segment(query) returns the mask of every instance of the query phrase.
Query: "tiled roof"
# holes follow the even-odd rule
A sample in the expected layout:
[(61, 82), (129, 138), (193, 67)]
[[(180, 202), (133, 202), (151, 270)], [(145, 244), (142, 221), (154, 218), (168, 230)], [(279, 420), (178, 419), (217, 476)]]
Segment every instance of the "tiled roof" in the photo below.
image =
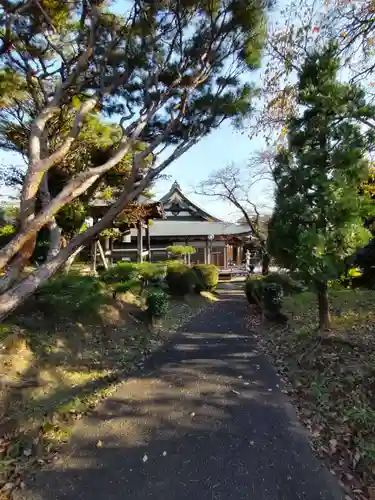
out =
[(183, 193), (178, 183), (175, 181), (172, 186), (170, 190), (159, 200), (164, 206), (169, 203), (173, 197), (177, 195), (177, 198), (181, 199), (186, 205), (191, 207), (197, 211), (204, 219), (209, 219), (217, 222), (221, 222), (220, 219), (213, 216), (204, 210), (203, 207), (192, 201)]
[(222, 222), (196, 221), (154, 220), (152, 225), (150, 227), (150, 236), (157, 236), (207, 236), (211, 235), (215, 236), (226, 235), (245, 234), (250, 232), (247, 224), (237, 224)]

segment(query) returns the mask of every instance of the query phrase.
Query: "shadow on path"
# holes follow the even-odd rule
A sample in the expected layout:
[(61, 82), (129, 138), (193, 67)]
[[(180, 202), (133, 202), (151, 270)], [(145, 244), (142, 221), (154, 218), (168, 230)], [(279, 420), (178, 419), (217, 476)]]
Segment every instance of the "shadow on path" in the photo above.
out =
[(331, 474), (313, 457), (303, 430), (295, 420), (294, 414), (278, 388), (278, 379), (263, 355), (257, 351), (251, 332), (247, 331), (244, 322), (246, 304), (242, 295), (228, 293), (214, 306), (195, 318), (168, 349), (153, 356), (143, 373), (124, 382), (113, 396), (104, 402), (93, 415), (80, 421), (75, 428), (69, 453), (51, 468), (40, 471), (29, 487), (30, 495), (17, 497), (50, 500), (121, 500), (178, 500), (240, 500), (244, 499), (265, 500), (338, 500), (343, 498)]

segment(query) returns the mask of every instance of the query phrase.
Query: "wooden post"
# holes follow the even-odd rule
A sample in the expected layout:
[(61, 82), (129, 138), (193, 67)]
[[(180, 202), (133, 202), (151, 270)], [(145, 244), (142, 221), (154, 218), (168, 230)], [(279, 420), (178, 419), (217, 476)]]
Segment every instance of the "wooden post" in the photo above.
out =
[(139, 222), (137, 224), (137, 262), (143, 262), (143, 247), (142, 228), (142, 224), (143, 223)]
[(97, 242), (97, 246), (99, 250), (99, 254), (101, 258), (103, 265), (105, 269), (108, 269), (108, 265), (107, 260), (105, 255), (101, 244), (99, 240)]
[(241, 264), (241, 247), (239, 246), (237, 247), (236, 260), (236, 264), (239, 265)]
[(224, 250), (224, 269), (227, 269), (228, 267), (228, 245), (229, 244), (225, 243)]
[(114, 244), (114, 240), (111, 236), (110, 241), (110, 247), (109, 264), (112, 265), (113, 265), (113, 254)]
[(213, 239), (209, 239), (208, 250), (208, 264), (212, 264), (212, 257), (213, 243)]
[(148, 261), (150, 262), (152, 261), (151, 252), (151, 245), (150, 232), (150, 228), (147, 220), (146, 225), (146, 246), (148, 253)]
[[(185, 256), (186, 262), (186, 263), (189, 267), (191, 264), (191, 256), (192, 255), (188, 254)], [(185, 246), (189, 246), (189, 241), (187, 238), (185, 241)]]
[(208, 264), (209, 262), (208, 263), (209, 255), (209, 242), (207, 237), (206, 241), (204, 256), (204, 264)]
[(92, 270), (95, 274), (96, 273), (97, 261), (97, 240), (94, 240), (91, 246), (91, 252)]

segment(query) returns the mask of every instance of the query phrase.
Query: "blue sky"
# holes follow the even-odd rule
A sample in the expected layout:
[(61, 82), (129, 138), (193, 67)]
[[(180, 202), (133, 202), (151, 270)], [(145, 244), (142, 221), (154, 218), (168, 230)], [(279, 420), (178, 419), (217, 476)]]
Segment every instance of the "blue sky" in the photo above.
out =
[[(168, 191), (172, 183), (176, 180), (184, 192), (201, 206), (214, 215), (226, 219), (232, 219), (236, 217), (236, 213), (232, 206), (224, 202), (205, 198), (194, 194), (194, 185), (206, 178), (210, 172), (224, 167), (232, 163), (245, 166), (252, 152), (256, 151), (265, 146), (261, 138), (250, 140), (247, 132), (240, 133), (227, 122), (202, 140), (172, 164), (165, 172), (169, 178), (158, 181), (154, 190), (156, 198), (160, 197)], [(24, 163), (20, 156), (0, 150), (0, 164), (11, 165)], [(254, 193), (254, 201), (263, 201), (263, 197), (259, 195), (259, 191)], [(2, 188), (1, 195), (8, 195), (12, 191)], [(269, 197), (264, 201), (269, 205), (271, 201)]]
[[(265, 145), (261, 138), (252, 139), (251, 141), (245, 129), (242, 133), (234, 129), (228, 121), (218, 129), (202, 140), (190, 150), (172, 164), (164, 173), (169, 176), (169, 180), (161, 180), (157, 182), (154, 191), (157, 198), (166, 193), (174, 181), (178, 181), (182, 189), (186, 194), (212, 214), (224, 219), (231, 219), (236, 218), (237, 214), (231, 205), (224, 202), (198, 196), (193, 193), (194, 185), (203, 180), (212, 172), (233, 163), (239, 166), (246, 164), (252, 152), (262, 149)], [(23, 164), (22, 158), (0, 150), (0, 164)], [(259, 189), (254, 194), (254, 202), (264, 202), (269, 206), (272, 202), (268, 194), (265, 199)], [(260, 85), (260, 71), (249, 74), (249, 81), (253, 81), (256, 85)], [(8, 195), (11, 191), (2, 189), (0, 199)], [(282, 0), (277, 7), (280, 8), (285, 1)], [(115, 11), (118, 4), (116, 0)]]
[[(240, 133), (232, 128), (229, 122), (223, 124), (221, 127), (202, 140), (190, 150), (177, 160), (166, 170), (166, 174), (170, 176), (170, 179), (159, 181), (156, 185), (155, 194), (160, 196), (166, 192), (170, 187), (171, 183), (175, 180), (179, 183), (184, 193), (196, 201), (209, 212), (221, 218), (232, 218), (235, 212), (232, 206), (221, 201), (216, 201), (199, 196), (193, 193), (194, 186), (200, 181), (205, 180), (211, 171), (215, 171), (232, 163), (245, 166), (252, 152), (261, 149), (264, 145), (263, 141), (259, 139), (250, 140), (246, 131)], [(257, 197), (255, 191), (253, 196)]]

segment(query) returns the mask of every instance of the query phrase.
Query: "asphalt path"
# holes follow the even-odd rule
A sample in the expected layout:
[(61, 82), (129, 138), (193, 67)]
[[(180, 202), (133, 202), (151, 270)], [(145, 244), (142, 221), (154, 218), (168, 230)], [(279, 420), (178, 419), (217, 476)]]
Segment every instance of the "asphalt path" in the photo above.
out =
[(115, 394), (104, 402), (92, 415), (79, 421), (75, 427), (71, 443), (59, 461), (52, 466), (38, 472), (33, 480), (28, 482), (26, 491), (16, 495), (16, 499), (39, 500), (242, 500), (342, 500), (343, 496), (334, 478), (322, 463), (312, 455), (305, 432), (297, 422), (293, 410), (280, 390), (278, 378), (264, 355), (258, 351), (252, 332), (247, 329), (245, 320), (246, 304), (242, 294), (233, 292), (228, 284), (228, 293), (215, 305), (193, 319), (168, 348), (153, 355), (143, 369), (123, 382)]

